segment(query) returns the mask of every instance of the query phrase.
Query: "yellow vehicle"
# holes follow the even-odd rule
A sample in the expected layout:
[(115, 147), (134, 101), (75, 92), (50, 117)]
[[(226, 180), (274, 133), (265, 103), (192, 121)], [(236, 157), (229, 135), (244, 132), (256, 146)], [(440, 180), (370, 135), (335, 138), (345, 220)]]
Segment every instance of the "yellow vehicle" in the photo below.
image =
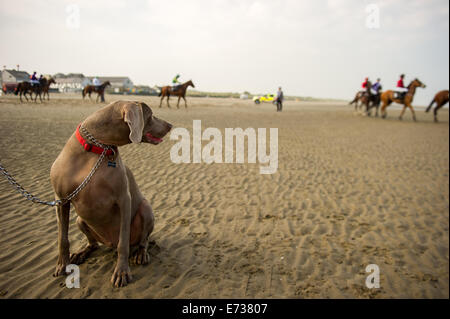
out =
[(262, 102), (272, 102), (274, 105), (276, 102), (276, 96), (273, 94), (265, 94), (267, 95), (259, 96), (255, 96), (253, 99), (254, 103), (256, 104), (260, 104)]

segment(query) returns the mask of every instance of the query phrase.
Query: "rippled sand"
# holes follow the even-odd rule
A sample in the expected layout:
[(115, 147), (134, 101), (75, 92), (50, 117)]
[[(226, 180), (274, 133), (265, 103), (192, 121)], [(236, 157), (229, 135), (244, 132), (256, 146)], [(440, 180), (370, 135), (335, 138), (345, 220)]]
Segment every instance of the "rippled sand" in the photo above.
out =
[[(259, 164), (173, 164), (168, 153), (175, 142), (167, 139), (160, 145), (128, 145), (121, 148), (122, 157), (133, 172), (140, 188), (155, 210), (156, 222), (149, 249), (151, 260), (147, 266), (131, 266), (133, 281), (129, 286), (119, 289), (112, 288), (109, 281), (115, 264), (115, 251), (102, 246), (81, 267), (81, 289), (66, 289), (64, 277), (52, 278), (57, 258), (57, 227), (54, 209), (25, 202), (0, 175), (0, 298), (347, 298), (449, 298), (449, 118), (446, 110), (439, 113), (441, 123), (433, 124), (431, 115), (417, 109), (419, 123), (413, 123), (407, 112), (403, 122), (397, 121), (398, 111), (389, 107), (387, 120), (355, 116), (352, 107), (337, 103), (287, 102), (283, 113), (276, 113), (274, 106), (267, 104), (256, 106), (252, 102), (232, 99), (188, 99), (189, 109), (158, 108), (158, 98), (134, 98), (147, 102), (158, 116), (177, 126), (191, 129), (193, 119), (202, 119), (202, 127), (217, 127), (223, 132), (226, 127), (259, 128), (279, 127), (279, 168), (274, 175), (259, 175)], [(52, 163), (79, 122), (103, 105), (82, 101), (78, 95), (52, 95), (53, 100), (44, 104), (20, 103), (12, 96), (0, 96), (0, 161), (25, 188), (47, 200), (53, 196), (49, 180), (49, 171)], [(88, 243), (75, 224), (75, 214), (72, 209), (69, 235), (72, 252)], [(365, 285), (367, 264), (378, 264), (381, 274), (380, 288), (370, 290)], [(108, 101), (125, 97), (107, 96)]]

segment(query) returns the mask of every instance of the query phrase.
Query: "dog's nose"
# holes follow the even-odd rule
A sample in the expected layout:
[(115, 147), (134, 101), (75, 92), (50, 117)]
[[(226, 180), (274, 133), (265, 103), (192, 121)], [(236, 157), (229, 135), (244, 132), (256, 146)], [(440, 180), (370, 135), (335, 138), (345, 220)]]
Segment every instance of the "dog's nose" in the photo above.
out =
[(170, 131), (173, 126), (171, 125), (173, 124), (168, 123), (166, 124), (167, 126), (168, 131)]

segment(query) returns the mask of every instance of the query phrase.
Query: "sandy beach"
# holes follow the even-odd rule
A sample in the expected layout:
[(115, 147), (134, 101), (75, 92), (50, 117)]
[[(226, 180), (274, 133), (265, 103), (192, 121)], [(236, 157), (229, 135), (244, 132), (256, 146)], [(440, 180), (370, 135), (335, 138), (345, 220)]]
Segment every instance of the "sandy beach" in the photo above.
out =
[[(158, 108), (159, 98), (107, 95), (106, 100), (130, 99), (143, 101), (152, 107), (154, 114), (178, 127), (192, 131), (193, 120), (202, 120), (202, 127), (233, 128), (278, 128), (278, 171), (271, 175), (260, 175), (259, 164), (173, 164), (168, 153), (175, 142), (166, 137), (161, 145), (126, 145), (120, 149), (123, 160), (132, 171), (141, 190), (155, 210), (156, 224), (150, 239), (150, 263), (145, 266), (131, 265), (133, 280), (128, 286), (118, 289), (112, 287), (110, 281), (116, 258), (115, 250), (102, 246), (80, 267), (81, 289), (67, 289), (64, 277), (52, 278), (57, 259), (57, 226), (54, 208), (33, 204), (23, 199), (0, 175), (0, 298), (449, 298), (449, 117), (447, 109), (439, 112), (440, 123), (434, 124), (432, 115), (416, 108), (418, 122), (414, 123), (408, 110), (402, 122), (397, 119), (400, 110), (390, 107), (386, 120), (355, 115), (352, 107), (340, 102), (285, 102), (283, 113), (276, 113), (273, 104), (256, 105), (250, 100), (202, 98), (187, 98), (190, 107), (177, 109), (172, 99), (172, 109)], [(21, 103), (12, 95), (0, 97), (0, 162), (29, 192), (52, 201), (53, 193), (49, 178), (50, 167), (77, 125), (90, 114), (105, 105), (81, 100), (81, 95), (51, 94), (51, 101), (43, 103)], [(87, 240), (75, 224), (76, 214), (72, 207), (69, 234), (72, 252), (88, 244)], [(380, 289), (368, 289), (365, 284), (368, 264), (378, 264), (380, 271)]]

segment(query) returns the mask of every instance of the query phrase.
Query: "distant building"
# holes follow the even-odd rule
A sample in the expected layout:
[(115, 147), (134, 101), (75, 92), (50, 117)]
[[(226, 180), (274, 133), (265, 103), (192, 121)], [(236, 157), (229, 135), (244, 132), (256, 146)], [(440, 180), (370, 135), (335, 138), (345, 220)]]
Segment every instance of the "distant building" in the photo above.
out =
[(26, 81), (29, 81), (30, 75), (30, 74), (24, 71), (21, 71), (4, 69), (1, 73), (1, 84), (18, 83)]
[[(116, 93), (121, 93), (132, 89), (134, 85), (130, 78), (128, 77), (116, 77), (110, 76), (112, 77), (104, 76), (97, 76), (97, 77), (101, 83), (108, 81), (111, 83), (111, 87), (107, 87), (107, 91), (112, 91)], [(92, 76), (88, 77), (91, 83), (95, 76)]]
[(61, 73), (58, 73), (53, 76), (56, 82), (54, 86), (61, 92), (78, 92), (82, 90), (85, 86), (91, 84), (89, 78), (85, 77), (82, 73), (70, 73), (66, 75)]

